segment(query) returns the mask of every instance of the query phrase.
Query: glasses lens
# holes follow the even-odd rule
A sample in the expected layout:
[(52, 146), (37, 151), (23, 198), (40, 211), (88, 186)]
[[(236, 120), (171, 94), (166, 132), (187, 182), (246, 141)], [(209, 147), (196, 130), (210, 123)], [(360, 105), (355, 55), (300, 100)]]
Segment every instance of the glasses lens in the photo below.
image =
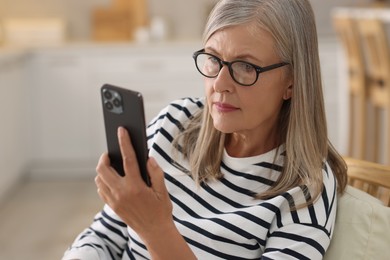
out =
[(231, 63), (231, 70), (232, 76), (237, 83), (244, 85), (251, 85), (255, 83), (257, 78), (257, 73), (256, 69), (252, 64), (244, 62), (238, 61), (236, 62)]
[(255, 66), (249, 63), (242, 61), (234, 61), (230, 63), (221, 61), (219, 58), (213, 55), (205, 53), (197, 53), (195, 57), (196, 63), (197, 68), (202, 75), (206, 77), (212, 78), (217, 77), (223, 65), (226, 64), (229, 68), (230, 73), (233, 79), (238, 83), (242, 85), (247, 86), (253, 85), (257, 81), (258, 73)]
[(221, 66), (220, 60), (217, 58), (211, 55), (204, 53), (199, 53), (196, 59), (196, 64), (198, 69), (201, 73), (202, 74), (207, 77), (216, 77), (218, 74), (220, 70)]

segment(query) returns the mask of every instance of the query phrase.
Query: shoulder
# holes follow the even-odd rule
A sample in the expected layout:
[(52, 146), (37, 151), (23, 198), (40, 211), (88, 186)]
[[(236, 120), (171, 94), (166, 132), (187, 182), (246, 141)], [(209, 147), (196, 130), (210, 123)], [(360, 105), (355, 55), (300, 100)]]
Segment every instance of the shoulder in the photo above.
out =
[[(314, 198), (314, 202), (305, 209), (301, 210), (307, 215), (306, 221), (310, 219), (309, 223), (314, 224), (321, 226), (330, 233), (331, 233), (336, 215), (337, 203), (337, 182), (333, 172), (331, 168), (326, 161), (323, 166), (322, 172), (323, 180), (323, 188), (318, 198)], [(310, 192), (306, 194), (304, 191), (304, 195), (306, 199), (311, 196)], [(309, 187), (308, 191), (311, 189)]]
[[(285, 212), (288, 217), (287, 219), (292, 223), (309, 225), (315, 227), (325, 230), (329, 234), (331, 233), (336, 214), (337, 204), (337, 182), (329, 164), (325, 162), (322, 169), (323, 181), (322, 190), (317, 198), (313, 197), (315, 193), (310, 185), (300, 185), (291, 189), (279, 197), (281, 200), (280, 208), (282, 212)], [(290, 219), (291, 214), (295, 214), (295, 218)], [(308, 202), (308, 205), (301, 207), (300, 205), (304, 204)], [(299, 207), (296, 209), (292, 209), (297, 206)], [(313, 198), (315, 201), (310, 202)]]
[(203, 109), (205, 101), (205, 98), (184, 98), (182, 99), (176, 100), (172, 102), (167, 106), (163, 109), (160, 112), (150, 123), (150, 125), (157, 124), (162, 120), (166, 119), (168, 117), (172, 117), (176, 120), (182, 121), (190, 118), (194, 115), (199, 111)]
[(323, 190), (322, 194), (321, 199), (327, 199), (332, 203), (336, 204), (337, 190), (337, 181), (335, 176), (329, 164), (326, 162), (323, 167)]
[(172, 136), (176, 133), (184, 130), (187, 123), (192, 119), (194, 115), (202, 111), (205, 104), (205, 98), (183, 98), (172, 102), (160, 111), (160, 112), (149, 124), (147, 130), (148, 140), (152, 140), (156, 135), (162, 131)]

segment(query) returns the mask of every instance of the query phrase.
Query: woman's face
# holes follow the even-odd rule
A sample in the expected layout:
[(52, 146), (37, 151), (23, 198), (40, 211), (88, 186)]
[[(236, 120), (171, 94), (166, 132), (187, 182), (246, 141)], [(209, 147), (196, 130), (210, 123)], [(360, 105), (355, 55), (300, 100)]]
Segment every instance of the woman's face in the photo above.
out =
[[(205, 90), (210, 113), (213, 119), (215, 128), (224, 133), (236, 133), (243, 134), (249, 137), (253, 135), (258, 137), (271, 138), (275, 128), (277, 120), (283, 101), (290, 98), (292, 93), (292, 78), (288, 72), (289, 65), (268, 71), (260, 74), (256, 83), (251, 86), (242, 86), (235, 82), (229, 73), (228, 67), (225, 64), (216, 78), (205, 78)], [(276, 53), (274, 39), (267, 31), (247, 25), (229, 27), (214, 33), (205, 44), (205, 51), (214, 55), (225, 61), (243, 60), (259, 66), (263, 67), (282, 62)]]

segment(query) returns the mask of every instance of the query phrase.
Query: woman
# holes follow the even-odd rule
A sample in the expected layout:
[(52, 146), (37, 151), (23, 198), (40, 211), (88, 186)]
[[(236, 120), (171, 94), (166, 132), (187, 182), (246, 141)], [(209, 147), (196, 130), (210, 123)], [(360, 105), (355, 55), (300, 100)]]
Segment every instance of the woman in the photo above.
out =
[(308, 0), (221, 0), (215, 7), (206, 26), (203, 49), (194, 53), (195, 64), (205, 79), (205, 98), (179, 100), (169, 105), (148, 127), (150, 158), (147, 166), (153, 186), (147, 187), (141, 179), (128, 134), (123, 128), (117, 129), (127, 176), (122, 178), (111, 168), (107, 154), (102, 155), (98, 164), (96, 181), (99, 195), (108, 205), (97, 215), (92, 225), (81, 234), (66, 253), (63, 259), (283, 259), (322, 259), (330, 243), (336, 214), (337, 192), (342, 192), (346, 184), (346, 165), (328, 141), (321, 82), (316, 31), (312, 9)]

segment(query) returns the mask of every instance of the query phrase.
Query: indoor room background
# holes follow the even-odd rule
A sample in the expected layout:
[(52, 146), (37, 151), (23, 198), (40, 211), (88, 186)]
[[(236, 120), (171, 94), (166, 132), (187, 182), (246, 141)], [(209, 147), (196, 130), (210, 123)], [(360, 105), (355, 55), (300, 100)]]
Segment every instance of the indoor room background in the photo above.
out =
[[(201, 96), (203, 91), (202, 80), (193, 63), (192, 53), (202, 47), (201, 36), (205, 20), (215, 1), (211, 0), (151, 0), (147, 1), (93, 0), (0, 0), (0, 86), (1, 90), (0, 117), (0, 219), (6, 218), (12, 224), (12, 217), (4, 215), (7, 211), (20, 212), (30, 204), (11, 209), (10, 203), (27, 182), (72, 183), (66, 189), (80, 198), (77, 206), (81, 212), (88, 207), (88, 217), (75, 212), (71, 216), (83, 218), (83, 224), (92, 219), (96, 207), (89, 208), (87, 197), (96, 201), (94, 205), (101, 206), (93, 186), (94, 170), (98, 157), (106, 150), (99, 90), (104, 83), (108, 83), (138, 90), (144, 94), (147, 120), (151, 120), (159, 110), (172, 100), (187, 96)], [(341, 154), (347, 151), (347, 89), (343, 75), (343, 53), (331, 21), (332, 10), (337, 6), (366, 5), (370, 0), (311, 0), (317, 19), (321, 64), (322, 68), (326, 109), (330, 139)], [(52, 243), (58, 242), (53, 248), (52, 256), (64, 251), (76, 234), (69, 221), (66, 227), (57, 222), (56, 226), (64, 235), (57, 239), (50, 237)], [(3, 242), (8, 239), (11, 231), (0, 224), (0, 259), (13, 259), (10, 250)], [(34, 234), (21, 232), (24, 241), (34, 243), (40, 230), (35, 230)], [(125, 24), (130, 14), (123, 11), (130, 2), (137, 8), (129, 13), (136, 16), (136, 20)], [(47, 216), (57, 211), (63, 214), (60, 203), (54, 202), (59, 209), (50, 207), (47, 212), (41, 211), (41, 215)], [(56, 187), (41, 196), (56, 198)], [(85, 183), (91, 191), (80, 193), (80, 182)], [(110, 22), (119, 25), (112, 31), (107, 29)], [(22, 216), (25, 222), (31, 221), (28, 216)], [(45, 247), (39, 244), (37, 251)], [(38, 256), (31, 253), (32, 259)]]

